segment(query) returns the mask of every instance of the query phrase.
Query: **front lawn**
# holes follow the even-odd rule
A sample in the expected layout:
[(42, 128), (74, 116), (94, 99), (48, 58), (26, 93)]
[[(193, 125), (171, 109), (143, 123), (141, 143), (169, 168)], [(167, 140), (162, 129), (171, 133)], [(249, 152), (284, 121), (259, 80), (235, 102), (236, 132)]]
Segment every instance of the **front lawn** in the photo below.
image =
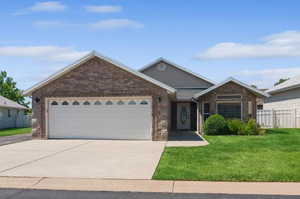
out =
[(164, 152), (159, 164), (152, 179), (169, 180), (191, 180), (224, 181), (279, 181), (283, 182), (294, 181), (300, 182), (300, 129), (272, 129), (267, 131), (267, 135), (263, 136), (204, 136), (210, 144), (206, 146), (182, 148), (178, 147), (167, 147)]
[(12, 128), (8, 129), (1, 129), (0, 132), (0, 137), (3, 136), (9, 136), (13, 135), (22, 134), (31, 133), (31, 128)]

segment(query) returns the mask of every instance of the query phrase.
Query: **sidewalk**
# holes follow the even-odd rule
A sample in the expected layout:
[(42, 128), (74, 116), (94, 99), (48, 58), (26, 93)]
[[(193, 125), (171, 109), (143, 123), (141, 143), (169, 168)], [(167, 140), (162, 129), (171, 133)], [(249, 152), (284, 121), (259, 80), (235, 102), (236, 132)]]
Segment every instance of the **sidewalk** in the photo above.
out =
[(214, 194), (218, 193), (223, 194), (251, 194), (274, 195), (300, 195), (300, 183), (281, 183), (265, 182), (261, 183), (249, 182), (216, 182), (194, 181), (167, 181), (145, 180), (119, 180), (99, 179), (67, 178), (36, 178), (14, 177), (0, 177), (0, 188), (11, 188), (34, 189), (61, 190), (97, 191), (118, 191), (141, 192), (154, 192), (177, 193), (210, 193)]

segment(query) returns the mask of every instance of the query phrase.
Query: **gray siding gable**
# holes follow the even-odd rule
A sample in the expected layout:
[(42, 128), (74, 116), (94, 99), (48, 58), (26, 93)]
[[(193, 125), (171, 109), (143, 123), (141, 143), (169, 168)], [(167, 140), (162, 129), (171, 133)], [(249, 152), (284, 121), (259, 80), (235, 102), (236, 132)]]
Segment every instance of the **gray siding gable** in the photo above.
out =
[[(190, 73), (180, 69), (170, 64), (163, 61), (158, 62), (152, 65), (141, 70), (140, 72), (168, 85), (174, 88), (208, 88), (212, 86), (213, 86), (213, 84)], [(165, 64), (164, 70), (160, 69), (161, 63)]]
[(296, 89), (292, 89), (276, 93), (273, 94), (272, 93), (270, 97), (265, 99), (265, 103), (277, 102), (282, 101), (296, 99), (300, 100), (300, 88), (294, 88)]

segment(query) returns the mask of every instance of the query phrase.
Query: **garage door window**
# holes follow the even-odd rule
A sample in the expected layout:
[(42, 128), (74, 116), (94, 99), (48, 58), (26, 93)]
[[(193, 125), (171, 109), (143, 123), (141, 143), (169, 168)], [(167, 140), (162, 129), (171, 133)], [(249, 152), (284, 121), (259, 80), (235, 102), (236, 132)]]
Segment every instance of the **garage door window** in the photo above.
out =
[(147, 105), (148, 103), (148, 102), (144, 100), (139, 104), (143, 105)]
[(90, 102), (86, 101), (82, 104), (85, 105), (90, 105)]
[(101, 102), (99, 101), (97, 101), (93, 104), (96, 105), (101, 105)]
[(81, 104), (77, 101), (75, 101), (71, 104), (76, 106), (79, 105)]
[(124, 102), (122, 101), (118, 101), (117, 104), (120, 105), (124, 105)]
[(66, 101), (65, 100), (62, 104), (62, 105), (66, 105), (65, 106), (70, 104)]
[(55, 101), (54, 101), (50, 104), (53, 106), (57, 105), (59, 104)]
[(136, 102), (132, 100), (133, 101), (131, 101), (127, 104), (132, 105), (136, 105)]
[(107, 100), (106, 105), (113, 105), (113, 102), (112, 101), (108, 101)]

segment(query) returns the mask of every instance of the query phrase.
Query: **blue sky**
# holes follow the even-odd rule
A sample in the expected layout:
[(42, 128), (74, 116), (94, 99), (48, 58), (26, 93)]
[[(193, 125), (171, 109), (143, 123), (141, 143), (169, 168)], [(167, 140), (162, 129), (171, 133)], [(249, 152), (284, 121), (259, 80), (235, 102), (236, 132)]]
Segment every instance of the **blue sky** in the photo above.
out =
[(231, 0), (222, 1), (216, 0), (203, 1), (195, 0), (184, 1), (178, 0), (151, 1), (147, 0), (66, 0), (57, 1), (27, 0), (23, 1), (17, 0), (3, 1), (0, 8), (0, 70), (5, 70), (18, 82), (18, 86), (22, 89), (26, 89), (61, 68), (71, 63), (90, 51), (95, 50), (132, 68), (138, 69), (159, 57), (163, 57), (218, 82), (223, 80), (229, 76), (233, 76), (249, 84), (255, 84), (262, 88), (271, 87), (276, 80), (282, 77), (290, 77), (300, 74), (300, 1), (256, 0), (249, 1)]

